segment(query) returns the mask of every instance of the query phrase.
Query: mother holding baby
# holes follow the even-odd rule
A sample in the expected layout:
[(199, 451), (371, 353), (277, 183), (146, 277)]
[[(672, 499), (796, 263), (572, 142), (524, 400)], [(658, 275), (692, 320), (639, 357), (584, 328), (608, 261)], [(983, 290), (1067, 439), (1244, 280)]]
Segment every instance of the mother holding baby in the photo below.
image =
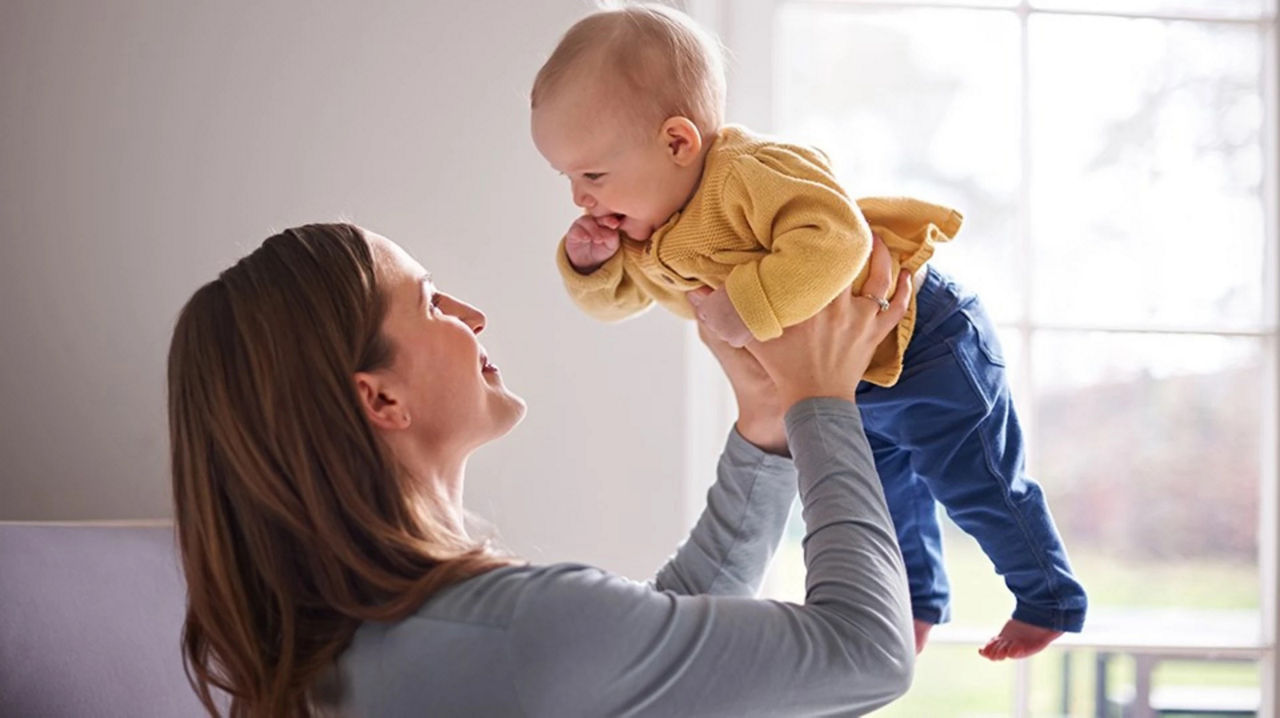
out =
[[(194, 294), (179, 315), (169, 354), (169, 410), (176, 520), (189, 597), (182, 645), (192, 683), (211, 715), (254, 716), (617, 716), (857, 715), (887, 704), (910, 686), (915, 648), (904, 567), (855, 400), (855, 388), (879, 343), (902, 318), (911, 295), (910, 275), (893, 276), (888, 250), (877, 242), (860, 296), (845, 291), (820, 313), (772, 341), (735, 348), (701, 331), (733, 387), (739, 408), (703, 512), (691, 535), (647, 584), (579, 564), (529, 565), (469, 532), (462, 497), (468, 455), (514, 428), (526, 411), (479, 342), (486, 320), (481, 310), (441, 290), (419, 262), (390, 240), (349, 224), (298, 226), (274, 236)], [(807, 595), (803, 606), (754, 598), (798, 488), (803, 508)]]

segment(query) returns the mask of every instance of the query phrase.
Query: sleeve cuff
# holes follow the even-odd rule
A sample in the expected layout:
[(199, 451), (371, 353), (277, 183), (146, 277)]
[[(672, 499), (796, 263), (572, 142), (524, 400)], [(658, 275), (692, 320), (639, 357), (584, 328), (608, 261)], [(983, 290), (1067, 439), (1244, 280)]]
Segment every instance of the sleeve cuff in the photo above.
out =
[(745, 439), (734, 426), (730, 431), (724, 450), (725, 455), (736, 462), (748, 462), (757, 464), (769, 471), (794, 471), (794, 463), (790, 458), (767, 452)]
[(781, 336), (783, 326), (769, 304), (768, 298), (758, 276), (758, 262), (751, 262), (733, 267), (724, 285), (734, 307), (754, 337), (760, 341), (765, 341)]
[(789, 437), (802, 425), (814, 419), (821, 418), (832, 418), (850, 420), (856, 423), (857, 430), (862, 431), (861, 415), (854, 401), (837, 397), (811, 397), (799, 401), (789, 408), (784, 418), (785, 427)]

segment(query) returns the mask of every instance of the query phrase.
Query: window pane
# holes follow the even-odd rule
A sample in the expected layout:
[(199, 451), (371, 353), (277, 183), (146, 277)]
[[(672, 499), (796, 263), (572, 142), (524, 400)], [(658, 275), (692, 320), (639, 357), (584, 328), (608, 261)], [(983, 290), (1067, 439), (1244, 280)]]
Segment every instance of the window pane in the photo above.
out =
[(1040, 332), (1033, 341), (1037, 442), (1033, 462), (1075, 565), (1091, 593), (1091, 612), (1099, 617), (1115, 610), (1177, 606), (1188, 611), (1165, 614), (1171, 623), (1194, 620), (1196, 610), (1252, 610), (1258, 607), (1257, 547), (1259, 481), (1261, 476), (1264, 340), (1200, 336), (1138, 335), (1073, 332)]
[(789, 139), (818, 145), (830, 155), (839, 176), (852, 196), (910, 195), (958, 208), (967, 216), (957, 240), (937, 251), (936, 262), (982, 294), (995, 315), (1004, 320), (1018, 319), (1020, 272), (1014, 244), (1018, 179), (1018, 24), (1013, 13), (953, 10), (854, 11), (842, 6), (786, 5), (779, 11), (774, 132)]
[(1033, 298), (1035, 320), (1072, 323), (1151, 323), (1186, 326), (1254, 326), (1263, 319), (1264, 236), (1261, 191), (1264, 162), (1262, 143), (1263, 100), (1260, 88), (1261, 36), (1253, 26), (1056, 16), (1031, 17), (1031, 37)]
[(1058, 9), (1073, 11), (1097, 11), (1119, 13), (1150, 13), (1168, 15), (1184, 15), (1200, 18), (1255, 18), (1268, 16), (1274, 12), (1274, 0), (1032, 0), (1032, 5), (1037, 8)]
[[(1036, 331), (1031, 348), (1034, 395), (1032, 473), (1042, 485), (1076, 571), (1090, 593), (1089, 638), (1096, 641), (1214, 643), (1245, 643), (1258, 640), (1257, 503), (1260, 482), (1265, 339), (1225, 337)], [(946, 646), (946, 629), (938, 630), (939, 643), (926, 648), (919, 675), (938, 675), (915, 683), (911, 693), (885, 715), (997, 715), (1009, 710), (1009, 676), (973, 654), (976, 645)], [(953, 632), (987, 635), (997, 632), (1012, 610), (1013, 599), (975, 542), (944, 518), (945, 561), (952, 585)], [(1071, 715), (1092, 715), (1095, 680), (1093, 652), (1076, 650), (1072, 678), (1057, 677), (1063, 670), (1061, 654), (1047, 653), (1033, 661), (1035, 715), (1047, 715), (1061, 702), (1064, 680), (1070, 687)], [(766, 582), (766, 594), (795, 601), (803, 600), (802, 523), (795, 514)], [(1110, 662), (1109, 682), (1118, 692), (1133, 684), (1132, 657), (1117, 654)], [(971, 695), (947, 677), (982, 672), (989, 684)], [(1225, 684), (1249, 683), (1250, 665), (1222, 664)], [(1169, 668), (1160, 685), (1203, 685)], [(931, 712), (947, 700), (963, 701), (964, 711)]]

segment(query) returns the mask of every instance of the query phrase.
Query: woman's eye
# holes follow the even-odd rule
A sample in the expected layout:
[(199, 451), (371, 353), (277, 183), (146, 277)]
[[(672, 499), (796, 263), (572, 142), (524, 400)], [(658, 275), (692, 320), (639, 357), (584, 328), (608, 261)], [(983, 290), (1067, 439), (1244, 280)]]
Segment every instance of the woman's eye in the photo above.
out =
[(429, 309), (427, 310), (432, 314), (438, 312), (441, 298), (440, 293), (433, 293), (430, 298), (428, 305)]

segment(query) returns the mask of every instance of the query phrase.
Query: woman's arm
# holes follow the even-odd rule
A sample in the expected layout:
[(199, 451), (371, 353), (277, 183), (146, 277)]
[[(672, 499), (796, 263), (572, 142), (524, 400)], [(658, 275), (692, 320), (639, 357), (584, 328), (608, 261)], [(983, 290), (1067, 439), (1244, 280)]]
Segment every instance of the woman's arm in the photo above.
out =
[(653, 715), (658, 716), (855, 715), (875, 709), (903, 693), (910, 683), (914, 654), (906, 580), (891, 523), (856, 407), (843, 399), (817, 398), (800, 402), (787, 413), (787, 428), (795, 459), (806, 524), (807, 597), (804, 605), (732, 597), (672, 595), (595, 569), (582, 568), (554, 573), (525, 589), (510, 628), (517, 695), (529, 715)]
[(796, 493), (795, 468), (788, 456), (785, 430), (775, 385), (758, 361), (745, 350), (733, 348), (699, 324), (699, 336), (721, 366), (732, 387), (738, 408), (738, 417), (717, 465), (717, 479), (708, 491), (706, 506), (689, 537), (656, 575), (653, 586), (685, 595), (706, 594), (752, 596), (758, 591), (766, 568), (780, 541)]
[(796, 491), (796, 471), (790, 459), (768, 453), (748, 441), (736, 429), (730, 434), (718, 464), (716, 481), (708, 491), (706, 506), (688, 538), (657, 573), (652, 584), (654, 588), (686, 595), (703, 594), (753, 596), (758, 592), (765, 571), (781, 539)]

